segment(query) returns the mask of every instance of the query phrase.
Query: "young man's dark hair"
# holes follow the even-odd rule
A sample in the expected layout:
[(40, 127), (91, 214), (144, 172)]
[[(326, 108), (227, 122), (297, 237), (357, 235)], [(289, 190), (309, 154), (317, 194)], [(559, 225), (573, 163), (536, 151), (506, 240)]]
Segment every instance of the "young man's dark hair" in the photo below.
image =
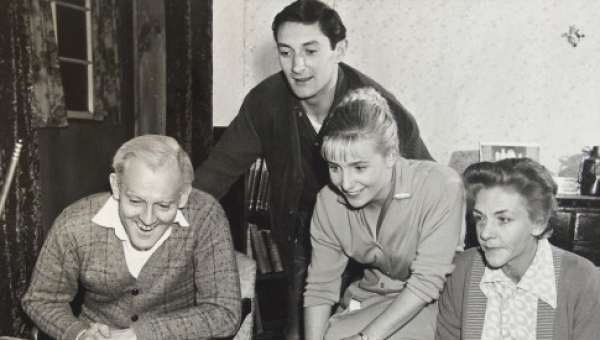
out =
[(346, 38), (346, 29), (340, 17), (337, 12), (327, 5), (319, 1), (311, 0), (305, 0), (303, 1), (296, 1), (285, 7), (281, 12), (276, 15), (272, 24), (272, 30), (276, 42), (277, 36), (280, 26), (284, 23), (289, 22), (294, 22), (306, 24), (313, 24), (318, 22), (321, 30), (328, 38), (332, 49), (337, 45), (336, 44)]

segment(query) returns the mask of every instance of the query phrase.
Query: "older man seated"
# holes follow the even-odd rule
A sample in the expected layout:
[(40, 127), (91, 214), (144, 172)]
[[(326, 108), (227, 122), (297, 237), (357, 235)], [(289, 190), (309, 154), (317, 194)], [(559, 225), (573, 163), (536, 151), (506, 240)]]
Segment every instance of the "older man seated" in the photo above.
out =
[[(114, 172), (109, 176), (112, 193), (95, 194), (82, 199), (65, 209), (55, 222), (40, 253), (29, 287), (22, 301), (25, 310), (40, 329), (54, 338), (67, 340), (110, 339), (199, 339), (225, 337), (234, 334), (240, 321), (240, 289), (235, 257), (227, 220), (222, 208), (212, 196), (192, 188), (193, 170), (189, 157), (173, 138), (155, 135), (145, 135), (130, 140), (117, 151), (113, 163)], [(84, 298), (81, 314), (75, 317), (70, 305), (78, 289), (78, 282), (84, 289)]]

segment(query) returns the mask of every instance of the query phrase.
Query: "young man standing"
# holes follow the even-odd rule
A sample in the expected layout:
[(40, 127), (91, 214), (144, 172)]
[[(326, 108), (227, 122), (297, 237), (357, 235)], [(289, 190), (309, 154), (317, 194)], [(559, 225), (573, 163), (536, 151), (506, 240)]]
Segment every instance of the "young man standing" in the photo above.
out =
[(278, 49), (281, 71), (267, 78), (248, 93), (239, 112), (205, 162), (196, 172), (196, 186), (220, 199), (227, 193), (231, 186), (249, 167), (257, 157), (265, 157), (269, 169), (271, 189), (271, 228), (276, 241), (283, 251), (284, 264), (289, 281), (288, 301), (290, 305), (286, 330), (286, 340), (298, 339), (303, 328), (299, 319), (302, 313), (302, 298), (310, 252), (310, 239), (309, 234), (310, 220), (317, 193), (328, 182), (328, 168), (318, 154), (317, 140), (320, 128), (329, 113), (348, 91), (360, 87), (370, 86), (379, 91), (389, 103), (398, 123), (400, 138), (400, 151), (403, 157), (414, 159), (432, 159), (420, 136), (418, 126), (414, 119), (395, 97), (370, 78), (342, 62), (347, 47), (346, 30), (337, 12), (319, 0), (295, 1), (286, 7), (275, 17), (272, 26), (274, 36)]

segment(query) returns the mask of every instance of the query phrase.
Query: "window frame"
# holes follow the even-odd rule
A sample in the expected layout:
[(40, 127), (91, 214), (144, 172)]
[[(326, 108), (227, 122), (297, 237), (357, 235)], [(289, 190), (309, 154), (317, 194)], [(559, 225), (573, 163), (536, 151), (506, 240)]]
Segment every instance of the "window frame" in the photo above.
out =
[(75, 10), (85, 12), (86, 38), (86, 52), (87, 60), (58, 56), (59, 62), (63, 62), (82, 65), (87, 65), (87, 81), (88, 85), (87, 104), (88, 111), (71, 110), (67, 107), (67, 113), (68, 119), (81, 119), (94, 120), (94, 78), (93, 55), (92, 32), (92, 19), (91, 8), (92, 0), (85, 0), (85, 7), (80, 6), (59, 0), (51, 0), (52, 17), (55, 37), (58, 46), (59, 42), (58, 35), (57, 17), (56, 10), (57, 6), (61, 6)]

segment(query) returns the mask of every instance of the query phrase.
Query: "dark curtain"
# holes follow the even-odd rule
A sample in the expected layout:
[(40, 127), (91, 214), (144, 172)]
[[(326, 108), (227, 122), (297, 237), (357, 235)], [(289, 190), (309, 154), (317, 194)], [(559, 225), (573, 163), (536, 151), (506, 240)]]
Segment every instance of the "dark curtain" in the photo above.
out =
[(23, 146), (12, 186), (6, 202), (4, 215), (0, 217), (0, 335), (27, 336), (30, 324), (20, 305), (20, 298), (26, 290), (29, 276), (32, 271), (43, 237), (40, 215), (39, 166), (37, 154), (37, 135), (34, 129), (36, 118), (33, 107), (32, 70), (30, 63), (31, 42), (29, 37), (30, 21), (28, 1), (0, 1), (0, 184), (3, 185), (16, 140), (22, 140)]
[(121, 91), (120, 84), (121, 74), (117, 38), (119, 22), (120, 21), (118, 7), (115, 0), (94, 0), (92, 3), (93, 50), (94, 84), (94, 119), (99, 120), (107, 119), (112, 124), (121, 124)]
[(194, 166), (199, 166), (207, 157), (212, 138), (212, 0), (167, 0), (165, 4), (166, 32), (167, 36), (166, 43), (167, 104), (166, 117), (166, 134), (175, 138), (189, 154)]
[(27, 22), (29, 26), (30, 50), (29, 57), (31, 62), (33, 95), (32, 102), (36, 116), (36, 127), (65, 127), (68, 123), (63, 89), (58, 57), (58, 50), (52, 18), (51, 5), (49, 0), (20, 0), (28, 5), (28, 11)]

